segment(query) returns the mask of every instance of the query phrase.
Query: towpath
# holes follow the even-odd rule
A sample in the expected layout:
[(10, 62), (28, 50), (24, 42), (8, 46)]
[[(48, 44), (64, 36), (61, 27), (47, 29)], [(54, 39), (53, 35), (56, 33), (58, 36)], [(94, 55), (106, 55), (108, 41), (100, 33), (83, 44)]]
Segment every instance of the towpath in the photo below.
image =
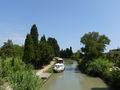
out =
[(42, 74), (43, 76), (44, 71), (48, 70), (55, 62), (56, 61), (50, 61), (52, 62), (48, 65), (43, 67), (43, 69), (36, 70), (36, 75), (40, 77), (41, 77)]

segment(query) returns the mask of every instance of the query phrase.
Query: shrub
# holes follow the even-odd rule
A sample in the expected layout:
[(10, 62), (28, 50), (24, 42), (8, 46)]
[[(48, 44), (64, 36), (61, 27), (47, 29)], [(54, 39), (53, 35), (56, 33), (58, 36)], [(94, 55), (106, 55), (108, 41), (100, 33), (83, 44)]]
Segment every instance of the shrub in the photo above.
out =
[(0, 86), (4, 84), (6, 81), (6, 69), (4, 64), (4, 60), (2, 58), (0, 61)]
[(120, 80), (119, 82), (120, 78), (120, 71), (117, 67), (116, 69), (112, 69), (111, 74), (112, 76), (111, 80), (113, 85), (120, 88)]
[[(99, 58), (93, 61), (89, 61), (86, 65), (86, 69), (87, 67), (86, 72), (89, 74), (93, 74), (91, 75), (96, 76), (97, 75), (98, 76), (102, 76), (104, 71), (105, 72), (108, 70), (109, 72), (109, 68), (113, 66), (112, 65), (108, 60), (101, 58)], [(106, 73), (104, 73), (104, 74), (105, 74)]]
[(116, 64), (119, 68), (120, 66), (120, 59), (116, 61), (115, 66)]
[(9, 74), (8, 79), (10, 86), (13, 90), (39, 90), (41, 85), (41, 81), (37, 75), (36, 77), (36, 75), (33, 71), (19, 70), (15, 72), (11, 72), (11, 74)]
[(33, 70), (34, 68), (35, 67), (31, 64), (26, 64), (25, 69), (28, 70)]
[(8, 70), (12, 69), (14, 72), (21, 69), (25, 69), (26, 64), (20, 59), (16, 59), (12, 58), (13, 59), (9, 59), (5, 60), (5, 66), (7, 69)]

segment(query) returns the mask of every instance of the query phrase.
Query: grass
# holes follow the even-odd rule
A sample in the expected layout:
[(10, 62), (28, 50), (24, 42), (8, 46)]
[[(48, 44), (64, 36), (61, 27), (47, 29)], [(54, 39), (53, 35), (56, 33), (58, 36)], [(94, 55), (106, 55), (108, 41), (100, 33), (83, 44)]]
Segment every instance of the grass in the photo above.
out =
[(53, 72), (54, 65), (57, 63), (54, 63), (49, 69), (44, 72), (47, 73), (53, 73), (54, 71)]

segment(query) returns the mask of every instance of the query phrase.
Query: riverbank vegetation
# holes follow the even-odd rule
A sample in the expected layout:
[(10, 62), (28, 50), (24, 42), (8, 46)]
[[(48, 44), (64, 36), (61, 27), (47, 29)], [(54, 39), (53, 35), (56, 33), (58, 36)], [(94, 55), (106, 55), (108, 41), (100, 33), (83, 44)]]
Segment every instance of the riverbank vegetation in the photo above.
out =
[(81, 37), (80, 41), (83, 45), (83, 47), (75, 53), (74, 53), (72, 57), (74, 57), (76, 61), (77, 60), (79, 64), (79, 68), (87, 74), (91, 75), (92, 76), (98, 76), (105, 80), (106, 82), (112, 86), (119, 88), (120, 88), (120, 84), (118, 80), (120, 80), (120, 69), (117, 67), (120, 67), (120, 60), (119, 56), (120, 58), (119, 52), (120, 50), (119, 49), (115, 50), (111, 50), (107, 53), (104, 53), (104, 51), (106, 47), (106, 46), (110, 44), (110, 39), (104, 35), (99, 35), (99, 33), (97, 32), (90, 32), (86, 34), (82, 37)]
[(0, 48), (0, 84), (0, 88), (4, 86), (4, 85), (6, 82), (8, 87), (9, 86), (14, 90), (39, 90), (37, 89), (41, 87), (40, 86), (43, 80), (39, 79), (36, 75), (34, 71), (34, 70), (39, 69), (40, 69), (45, 65), (49, 64), (53, 58), (53, 57), (58, 56), (59, 56), (59, 46), (56, 39), (51, 37), (49, 37), (46, 41), (46, 38), (44, 34), (38, 41), (38, 36), (39, 36), (37, 28), (35, 24), (31, 27), (30, 34), (27, 34), (26, 37), (25, 42), (23, 46), (18, 46), (20, 45), (13, 44), (12, 40), (8, 39), (8, 41), (3, 43), (5, 44), (1, 47)]

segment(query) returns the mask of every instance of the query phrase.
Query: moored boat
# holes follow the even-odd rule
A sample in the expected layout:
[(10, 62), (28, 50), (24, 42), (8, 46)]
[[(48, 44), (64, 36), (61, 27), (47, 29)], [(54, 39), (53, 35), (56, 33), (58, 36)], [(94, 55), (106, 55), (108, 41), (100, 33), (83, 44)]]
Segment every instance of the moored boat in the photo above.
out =
[(65, 67), (63, 63), (57, 63), (56, 65), (55, 63), (54, 69), (53, 67), (54, 72), (61, 72), (65, 70)]

